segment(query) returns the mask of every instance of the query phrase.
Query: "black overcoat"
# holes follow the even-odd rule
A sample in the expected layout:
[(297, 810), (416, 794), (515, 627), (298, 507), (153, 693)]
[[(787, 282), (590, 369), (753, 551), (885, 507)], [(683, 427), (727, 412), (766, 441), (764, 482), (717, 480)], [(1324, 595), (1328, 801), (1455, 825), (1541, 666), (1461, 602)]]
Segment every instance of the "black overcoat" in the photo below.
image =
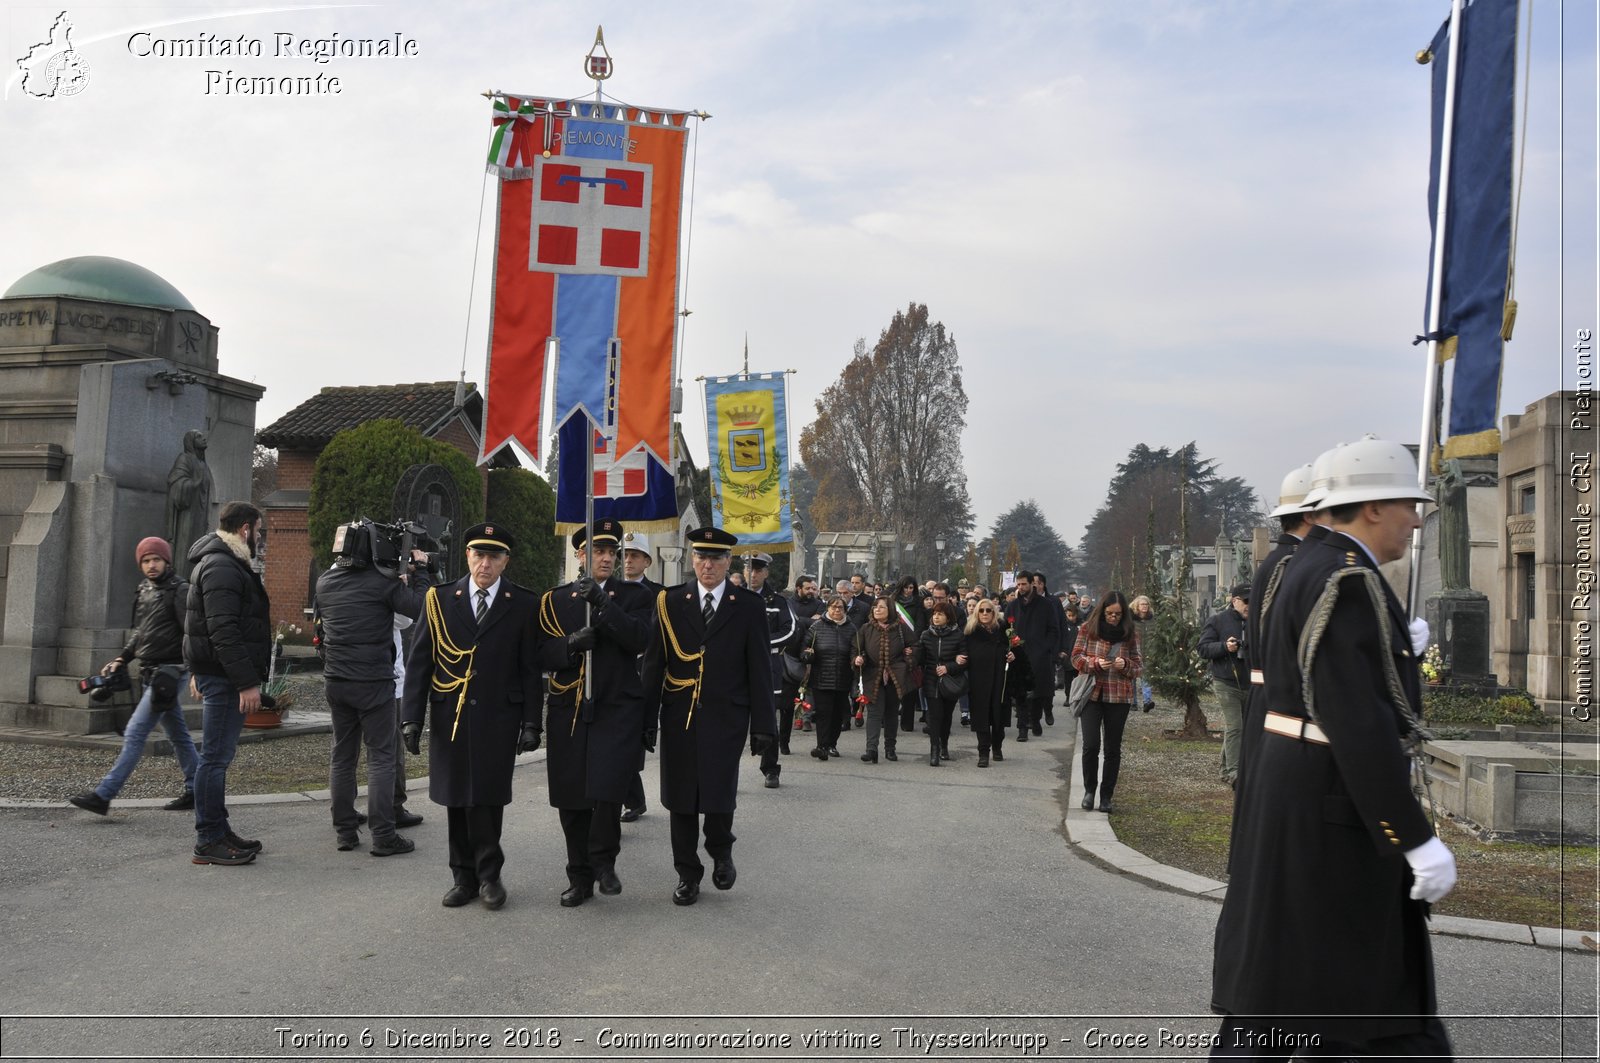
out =
[(997, 625), (992, 631), (980, 623), (963, 637), (960, 652), (968, 658), (966, 667), (971, 677), (968, 703), (972, 728), (981, 732), (996, 726), (1009, 726), (1010, 720), (1003, 694), (1007, 679), (1006, 655), (1009, 649), (1005, 626)]
[[(430, 589), (407, 662), (403, 701), (403, 722), (429, 721), (430, 798), (438, 804), (455, 807), (507, 805), (512, 799), (512, 775), (521, 724), (540, 724), (542, 697), (535, 639), (537, 594), (503, 579), (481, 629), (477, 625), (470, 600), (473, 586), (470, 574), (455, 583)], [(451, 662), (451, 649), (472, 650), (471, 677), (462, 700), (460, 689), (439, 690), (434, 683), (449, 684), (451, 676), (466, 675), (467, 661)], [(442, 634), (450, 646), (440, 646)]]
[(740, 763), (749, 734), (776, 736), (766, 611), (759, 594), (725, 584), (720, 602), (708, 625), (703, 618), (700, 604), (704, 593), (695, 580), (665, 589), (657, 596), (653, 624), (646, 640), (643, 679), (646, 721), (660, 723), (661, 803), (670, 811), (682, 813), (732, 813), (736, 807)]
[[(1343, 1039), (1362, 1040), (1416, 1031), (1435, 1007), (1424, 905), (1408, 898), (1411, 874), (1402, 853), (1429, 840), (1432, 830), (1409, 784), (1409, 761), (1400, 741), (1408, 729), (1406, 710), (1420, 709), (1420, 684), (1405, 617), (1392, 591), (1359, 543), (1335, 531), (1299, 546), (1280, 584), (1266, 632), (1266, 689), (1271, 711), (1314, 719), (1327, 734), (1328, 745), (1263, 732), (1249, 789), (1237, 812), (1232, 877), (1216, 931), (1212, 1006), (1230, 1014), (1268, 1016), (1284, 1030), (1317, 1030), (1319, 1021), (1288, 1018), (1295, 1015), (1347, 1015), (1338, 1028)], [(1303, 685), (1297, 649), (1306, 628), (1318, 631), (1317, 616), (1325, 623), (1309, 664), (1309, 682)]]
[(1031, 594), (1025, 604), (1020, 595), (1005, 609), (1006, 621), (1023, 641), (1015, 655), (1027, 658), (1031, 687), (1035, 697), (1045, 697), (1052, 691), (1055, 665), (1059, 653), (1060, 629), (1065, 615), (1053, 597)]
[(550, 805), (558, 808), (579, 809), (591, 807), (594, 801), (623, 802), (636, 773), (643, 767), (645, 721), (644, 702), (637, 661), (650, 629), (654, 599), (648, 588), (613, 577), (604, 586), (611, 601), (593, 617), (597, 642), (584, 669), (592, 668), (593, 699), (580, 699), (586, 676), (580, 669), (586, 655), (569, 655), (565, 638), (590, 622), (584, 600), (569, 582), (541, 596), (539, 615), (539, 661), (547, 673), (545, 746)]

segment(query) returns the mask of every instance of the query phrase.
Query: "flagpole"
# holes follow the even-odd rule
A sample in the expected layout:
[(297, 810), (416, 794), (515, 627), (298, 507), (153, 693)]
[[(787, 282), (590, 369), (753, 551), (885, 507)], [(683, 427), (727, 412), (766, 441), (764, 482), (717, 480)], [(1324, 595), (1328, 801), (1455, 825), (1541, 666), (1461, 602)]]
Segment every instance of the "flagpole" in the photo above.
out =
[[(1436, 432), (1435, 409), (1440, 373), (1438, 362), (1438, 334), (1442, 319), (1441, 303), (1448, 216), (1448, 204), (1461, 18), (1463, 0), (1452, 0), (1440, 147), (1440, 171), (1435, 210), (1434, 238), (1427, 326), (1426, 370), (1424, 384), (1422, 418), (1419, 434), (1418, 489), (1426, 493)], [(1413, 615), (1420, 592), (1422, 545), (1421, 522), (1412, 532), (1410, 567), (1406, 605), (1407, 616)]]

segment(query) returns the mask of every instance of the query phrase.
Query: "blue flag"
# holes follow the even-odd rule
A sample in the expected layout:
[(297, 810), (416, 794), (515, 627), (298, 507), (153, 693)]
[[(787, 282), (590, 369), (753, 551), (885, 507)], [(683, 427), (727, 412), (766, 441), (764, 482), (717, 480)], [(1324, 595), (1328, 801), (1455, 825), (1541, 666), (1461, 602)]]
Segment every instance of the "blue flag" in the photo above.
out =
[[(1446, 218), (1439, 332), (1423, 338), (1440, 340), (1440, 361), (1454, 358), (1454, 370), (1443, 457), (1498, 454), (1501, 442), (1497, 426), (1509, 266), (1513, 172), (1514, 86), (1518, 0), (1471, 0), (1462, 10)], [(1447, 20), (1433, 39), (1432, 129), (1428, 205), (1434, 242), (1439, 239), (1437, 209), (1445, 99), (1448, 78), (1449, 24)], [(1432, 258), (1430, 254), (1428, 292), (1432, 292)]]
[(559, 454), (556, 493), (556, 532), (566, 535), (585, 524), (585, 446), (594, 448), (594, 517), (621, 520), (629, 530), (649, 533), (676, 531), (679, 523), (674, 475), (642, 444), (622, 456), (615, 455), (615, 438), (595, 429), (586, 416), (572, 416), (559, 428), (558, 445)]

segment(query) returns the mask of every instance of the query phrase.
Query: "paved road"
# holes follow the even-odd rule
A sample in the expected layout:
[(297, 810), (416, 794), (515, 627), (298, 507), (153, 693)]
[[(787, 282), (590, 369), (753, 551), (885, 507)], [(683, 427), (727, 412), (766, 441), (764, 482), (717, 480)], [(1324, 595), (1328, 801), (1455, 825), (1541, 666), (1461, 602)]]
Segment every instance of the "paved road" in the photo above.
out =
[[(786, 759), (781, 790), (765, 790), (748, 759), (736, 825), (739, 884), (727, 894), (707, 888), (694, 908), (675, 908), (667, 818), (655, 800), (655, 757), (646, 773), (651, 813), (624, 829), (623, 894), (564, 911), (561, 834), (545, 796), (543, 763), (522, 766), (506, 825), (508, 907), (500, 912), (438, 905), (448, 882), (443, 814), (424, 801), (416, 854), (386, 859), (335, 851), (326, 803), (233, 804), (235, 829), (265, 841), (267, 853), (243, 869), (192, 866), (188, 816), (154, 810), (119, 810), (103, 820), (69, 809), (0, 811), (0, 1014), (0, 1059), (35, 1054), (249, 1055), (263, 1058), (549, 1056), (606, 1058), (871, 1057), (923, 1055), (923, 1043), (893, 1029), (990, 1035), (984, 1048), (943, 1042), (934, 1058), (993, 1058), (1029, 1049), (1022, 1035), (1045, 1034), (1044, 1055), (1070, 1059), (1134, 1054), (1187, 1059), (1204, 1051), (1157, 1041), (1160, 1030), (1207, 1034), (1210, 949), (1217, 903), (1142, 884), (1085, 858), (1063, 838), (1063, 771), (1072, 743), (1061, 725), (1025, 745), (1008, 744), (1006, 763), (980, 771), (963, 732), (957, 762), (934, 769), (912, 754), (926, 740), (906, 739), (900, 763), (861, 764), (859, 729), (843, 736), (844, 760)], [(1436, 938), (1442, 1003), (1463, 1058), (1593, 1058), (1595, 1031), (1594, 1014), (1595, 957), (1503, 943)], [(751, 1028), (754, 1037), (789, 1035), (789, 1048), (761, 1049), (653, 1042), (646, 1052), (601, 1033), (729, 1034)], [(1097, 1044), (1089, 1029), (1150, 1039), (1146, 1050)], [(491, 1035), (494, 1048), (452, 1046), (451, 1037)], [(800, 1040), (817, 1029), (841, 1034), (821, 1050)], [(552, 1022), (562, 1031), (560, 1048), (538, 1048)], [(115, 1019), (14, 1018), (20, 1016), (117, 1015)], [(368, 1052), (358, 1042), (364, 1028), (379, 1042)]]

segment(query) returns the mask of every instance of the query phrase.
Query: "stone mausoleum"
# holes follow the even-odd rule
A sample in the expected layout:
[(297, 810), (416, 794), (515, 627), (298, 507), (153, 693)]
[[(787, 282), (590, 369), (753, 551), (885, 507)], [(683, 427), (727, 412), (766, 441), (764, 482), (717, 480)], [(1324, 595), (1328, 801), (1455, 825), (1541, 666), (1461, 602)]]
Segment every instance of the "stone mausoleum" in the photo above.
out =
[(218, 329), (173, 285), (149, 270), (117, 258), (87, 256), (51, 263), (23, 275), (0, 295), (0, 691), (0, 724), (86, 734), (111, 729), (114, 709), (80, 695), (76, 682), (116, 655), (123, 642), (139, 577), (133, 547), (146, 535), (175, 539), (174, 555), (185, 554), (194, 534), (213, 528), (222, 501), (249, 497), (255, 412), (263, 388), (218, 372)]

